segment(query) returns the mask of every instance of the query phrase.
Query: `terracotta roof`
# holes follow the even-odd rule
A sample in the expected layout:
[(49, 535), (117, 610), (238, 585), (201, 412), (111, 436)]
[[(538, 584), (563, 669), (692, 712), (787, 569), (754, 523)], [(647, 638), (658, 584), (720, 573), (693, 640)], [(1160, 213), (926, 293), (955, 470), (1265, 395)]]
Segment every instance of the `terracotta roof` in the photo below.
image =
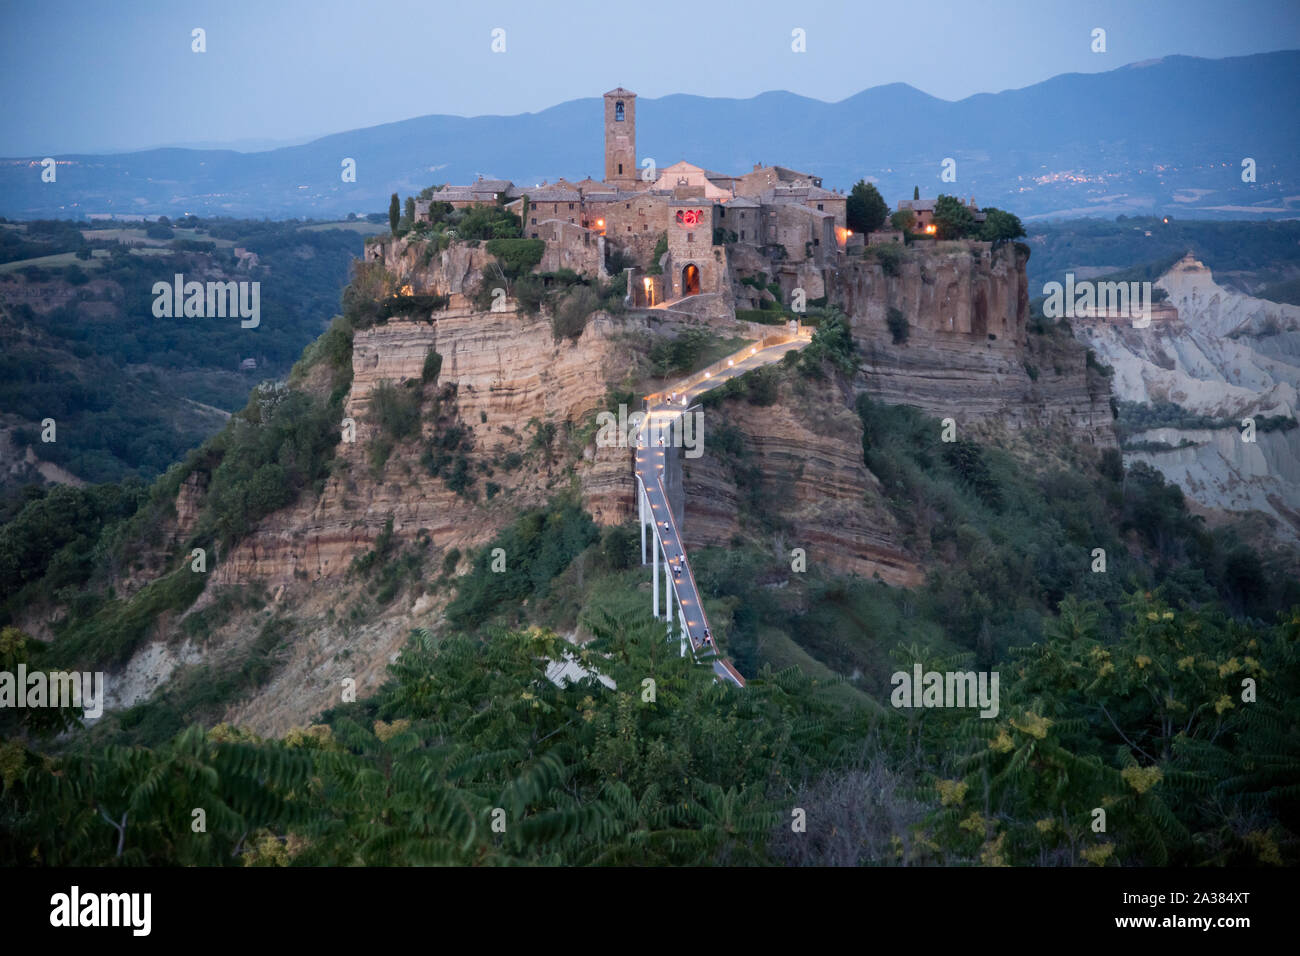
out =
[(616, 96), (626, 98), (631, 98), (636, 97), (636, 94), (620, 86), (604, 94), (605, 97)]

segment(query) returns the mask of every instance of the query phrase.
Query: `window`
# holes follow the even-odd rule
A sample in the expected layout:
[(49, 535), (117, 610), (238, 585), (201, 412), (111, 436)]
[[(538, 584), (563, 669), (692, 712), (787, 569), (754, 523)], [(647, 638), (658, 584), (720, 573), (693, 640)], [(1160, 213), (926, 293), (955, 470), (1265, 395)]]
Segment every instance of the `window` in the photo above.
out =
[(615, 111), (615, 118), (616, 122), (623, 122), (625, 118), (625, 109), (623, 101), (617, 101)]
[(532, 217), (531, 220), (531, 225), (536, 225), (537, 221), (536, 217)]
[(536, 239), (538, 238), (538, 233), (534, 231), (534, 232), (531, 233), (531, 238)]
[(814, 238), (813, 242), (814, 246), (819, 246), (820, 242), (819, 238)]
[(743, 240), (747, 237), (746, 236), (745, 230), (741, 230), (740, 235), (740, 239)]
[(618, 174), (621, 176), (623, 173), (623, 164), (619, 163), (618, 166)]
[(633, 231), (631, 225), (627, 226), (627, 232), (630, 233)]
[(569, 210), (573, 210), (574, 208), (574, 203), (570, 202), (568, 205)]
[(626, 209), (630, 209), (630, 203), (626, 203), (625, 206)]
[(820, 211), (824, 211), (824, 206), (821, 202), (817, 204), (817, 209)]
[(693, 232), (687, 232), (687, 243), (693, 242), (694, 234)]
[(719, 218), (725, 218), (726, 212), (725, 207), (719, 207)]

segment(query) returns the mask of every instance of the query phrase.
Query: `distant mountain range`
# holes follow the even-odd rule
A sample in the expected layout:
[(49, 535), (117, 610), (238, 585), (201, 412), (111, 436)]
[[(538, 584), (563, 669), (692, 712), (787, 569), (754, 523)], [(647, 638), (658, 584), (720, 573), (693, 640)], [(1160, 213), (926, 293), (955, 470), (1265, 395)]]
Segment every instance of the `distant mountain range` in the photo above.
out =
[[(681, 159), (721, 172), (747, 172), (758, 161), (821, 174), (828, 188), (846, 188), (861, 177), (876, 180), (891, 207), (918, 185), (925, 197), (946, 191), (1033, 217), (1114, 216), (1123, 212), (1203, 217), (1300, 216), (1300, 108), (1296, 94), (1300, 50), (1215, 60), (1173, 56), (1095, 74), (1065, 74), (1030, 87), (947, 102), (900, 83), (876, 87), (834, 104), (777, 91), (742, 100), (680, 95), (638, 100), (638, 151), (662, 168)], [(0, 214), (11, 218), (74, 217), (96, 213), (334, 218), (350, 212), (383, 212), (391, 193), (411, 194), (432, 183), (466, 182), (481, 174), (526, 184), (603, 175), (602, 110), (599, 96), (561, 104), (538, 113), (468, 118), (434, 115), (326, 136), (308, 143), (248, 154), (224, 149), (160, 149), (110, 155), (60, 155), (56, 183), (42, 183), (39, 156), (0, 159)], [(956, 160), (956, 183), (939, 179), (944, 158)], [(340, 179), (344, 158), (356, 160), (356, 183)], [(1242, 182), (1242, 161), (1255, 160), (1256, 182)], [(597, 93), (619, 83), (611, 72)]]

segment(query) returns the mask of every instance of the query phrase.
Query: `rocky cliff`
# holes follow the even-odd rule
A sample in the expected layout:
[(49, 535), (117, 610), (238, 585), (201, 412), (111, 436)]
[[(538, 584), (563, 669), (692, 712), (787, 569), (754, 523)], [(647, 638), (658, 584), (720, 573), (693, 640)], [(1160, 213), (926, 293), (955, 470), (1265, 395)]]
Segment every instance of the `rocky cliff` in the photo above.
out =
[[(1028, 331), (1027, 255), (1010, 243), (994, 249), (987, 243), (936, 243), (931, 249), (909, 249), (895, 267), (866, 260), (835, 272), (828, 283), (829, 300), (846, 311), (863, 360), (857, 388), (886, 403), (913, 405), (938, 418), (953, 418), (959, 427), (992, 423), (1011, 430), (1039, 429), (1060, 432), (1066, 439), (1104, 447), (1115, 446), (1108, 382), (1088, 368), (1085, 349)], [(905, 339), (890, 327), (891, 315), (906, 322)]]
[[(449, 592), (426, 583), (449, 554), (482, 547), (523, 509), (574, 488), (599, 524), (618, 524), (635, 518), (631, 449), (595, 446), (595, 417), (611, 390), (653, 391), (665, 384), (651, 375), (648, 353), (652, 342), (695, 326), (728, 338), (757, 339), (769, 328), (688, 309), (593, 313), (577, 340), (555, 339), (549, 316), (524, 314), (507, 301), (505, 311), (478, 311), (474, 294), (495, 263), (483, 248), (463, 244), (439, 251), (419, 242), (388, 241), (367, 246), (366, 261), (376, 295), (446, 296), (449, 303), (355, 331), (344, 416), (355, 421), (355, 441), (340, 443), (323, 488), (268, 516), (216, 562), (208, 588), (189, 614), (200, 613), (236, 588), (258, 587), (271, 598), (268, 609), (233, 614), (204, 647), (176, 641), (178, 622), (138, 653), (118, 682), (133, 691), (114, 702), (123, 706), (147, 692), (176, 667), (247, 652), (271, 614), (287, 614), (294, 628), (276, 653), (275, 676), (266, 688), (225, 715), (260, 730), (277, 733), (336, 702), (341, 680), (353, 678), (360, 696), (377, 686), (410, 626), (436, 626)], [(862, 429), (853, 404), (859, 390), (973, 426), (1064, 428), (1070, 441), (1113, 443), (1106, 394), (1086, 369), (1083, 348), (1069, 341), (1053, 343), (1027, 332), (1024, 260), (1012, 249), (942, 248), (908, 255), (892, 277), (877, 264), (856, 263), (827, 277), (827, 295), (846, 310), (864, 364), (856, 378), (786, 381), (775, 404), (760, 406), (734, 399), (706, 412), (705, 455), (685, 462), (686, 537), (690, 546), (729, 545), (738, 535), (785, 551), (803, 547), (812, 566), (912, 587), (924, 578), (861, 455)], [(370, 604), (352, 563), (376, 546), (390, 520), (394, 553), (423, 542), (426, 572), (385, 605)], [(372, 406), (383, 382), (417, 394), (422, 412), (419, 433), (376, 455), (381, 438)], [(429, 450), (454, 430), (463, 435), (455, 450), (467, 481), (453, 484), (426, 468)], [(200, 509), (206, 486), (197, 478), (181, 485), (172, 542), (181, 540)], [(908, 315), (907, 342), (894, 344), (888, 321), (891, 307)], [(436, 380), (425, 381), (429, 354), (442, 357)], [(710, 436), (731, 433), (728, 450), (710, 448)], [(169, 637), (177, 652), (159, 653)]]
[(1300, 430), (1257, 431), (1254, 442), (1243, 441), (1241, 419), (1280, 416), (1294, 419), (1300, 404), (1300, 308), (1251, 297), (1220, 287), (1205, 264), (1188, 254), (1155, 283), (1167, 292), (1170, 308), (1147, 328), (1137, 329), (1128, 324), (1075, 320), (1075, 334), (1113, 368), (1116, 400), (1142, 404), (1174, 403), (1191, 415), (1211, 417), (1233, 427), (1211, 429), (1166, 427), (1135, 433), (1131, 440), (1141, 449), (1127, 452), (1126, 459), (1147, 461), (1176, 483), (1205, 510), (1237, 512), (1258, 511), (1273, 520), (1275, 529), (1288, 539), (1300, 538)]

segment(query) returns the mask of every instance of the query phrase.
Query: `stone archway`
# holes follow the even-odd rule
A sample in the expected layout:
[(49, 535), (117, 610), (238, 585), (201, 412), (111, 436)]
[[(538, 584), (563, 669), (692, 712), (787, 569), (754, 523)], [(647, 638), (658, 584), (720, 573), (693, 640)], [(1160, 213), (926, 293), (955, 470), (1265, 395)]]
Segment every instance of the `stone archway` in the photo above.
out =
[(690, 263), (682, 268), (682, 278), (681, 285), (683, 297), (688, 296), (700, 294), (700, 270), (694, 263)]

